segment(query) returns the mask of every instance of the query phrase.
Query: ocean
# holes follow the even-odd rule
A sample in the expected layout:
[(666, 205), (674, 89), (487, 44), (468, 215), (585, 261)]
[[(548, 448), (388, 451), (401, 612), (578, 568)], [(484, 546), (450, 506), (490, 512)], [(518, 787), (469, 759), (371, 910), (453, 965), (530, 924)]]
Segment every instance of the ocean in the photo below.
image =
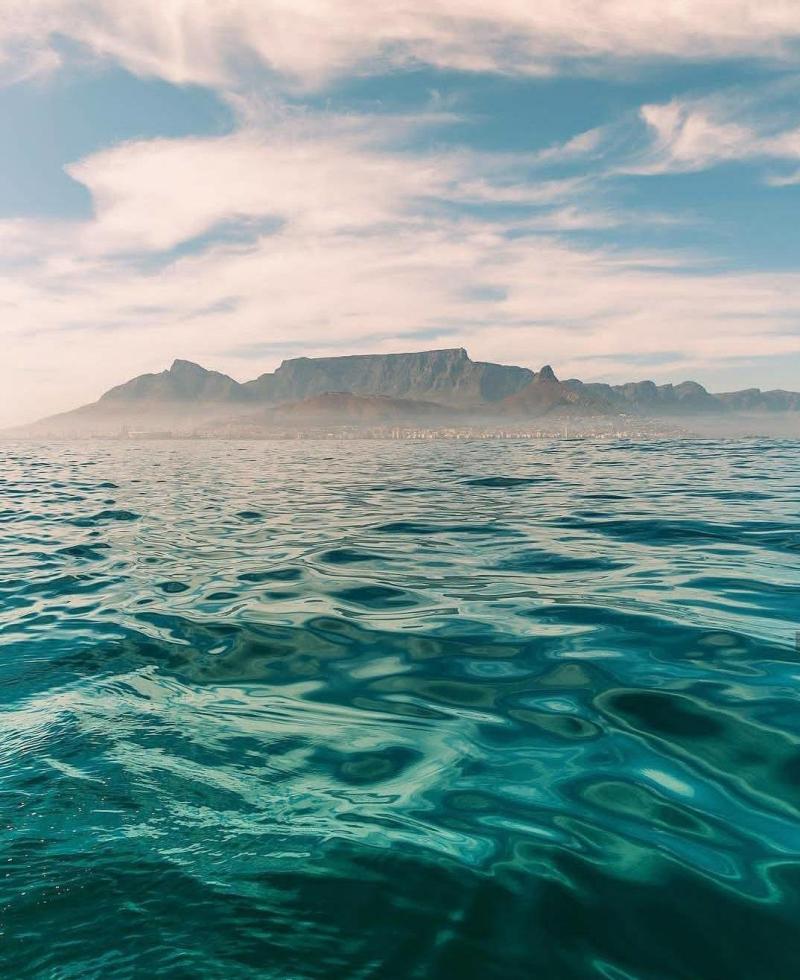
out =
[(608, 439), (523, 440), (1, 443), (0, 458), (0, 972), (3, 977), (443, 978), (608, 978), (794, 978), (800, 968), (800, 441), (756, 439)]

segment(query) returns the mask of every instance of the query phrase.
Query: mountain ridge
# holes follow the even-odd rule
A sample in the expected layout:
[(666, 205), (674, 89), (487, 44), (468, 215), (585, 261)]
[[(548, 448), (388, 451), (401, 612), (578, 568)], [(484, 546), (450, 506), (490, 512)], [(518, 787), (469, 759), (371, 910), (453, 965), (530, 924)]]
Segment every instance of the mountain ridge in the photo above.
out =
[(446, 348), (429, 351), (385, 354), (359, 354), (317, 358), (302, 357), (284, 360), (275, 372), (263, 375), (243, 385), (260, 400), (276, 401), (309, 397), (331, 391), (349, 391), (355, 394), (376, 394), (405, 399), (440, 396), (437, 400), (447, 404), (470, 404), (497, 401), (525, 385), (535, 374), (530, 369), (471, 360), (464, 348)]
[(585, 416), (631, 415), (652, 418), (740, 413), (771, 414), (800, 413), (800, 393), (780, 390), (766, 391), (756, 388), (714, 394), (695, 381), (659, 385), (649, 380), (614, 385), (570, 379), (562, 382), (548, 364), (536, 372), (529, 368), (471, 360), (463, 347), (393, 354), (359, 354), (318, 358), (301, 357), (284, 360), (276, 370), (244, 383), (188, 360), (176, 359), (166, 371), (138, 376), (107, 391), (95, 402), (14, 430), (34, 434), (107, 434), (125, 427), (151, 428), (161, 421), (180, 432), (199, 430), (222, 418), (245, 419), (267, 427), (292, 419), (325, 418), (332, 424), (350, 424), (403, 419), (530, 419), (546, 415)]

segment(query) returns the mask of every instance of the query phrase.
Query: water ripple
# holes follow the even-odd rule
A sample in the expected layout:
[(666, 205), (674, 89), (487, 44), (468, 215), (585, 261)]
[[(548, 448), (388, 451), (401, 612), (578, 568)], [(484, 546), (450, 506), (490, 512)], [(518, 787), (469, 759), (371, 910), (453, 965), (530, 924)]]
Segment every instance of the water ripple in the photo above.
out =
[(800, 444), (787, 441), (540, 442), (0, 445), (0, 676), (2, 680), (0, 962), (6, 976), (460, 977), (791, 977), (800, 974), (800, 714), (797, 709), (800, 572)]

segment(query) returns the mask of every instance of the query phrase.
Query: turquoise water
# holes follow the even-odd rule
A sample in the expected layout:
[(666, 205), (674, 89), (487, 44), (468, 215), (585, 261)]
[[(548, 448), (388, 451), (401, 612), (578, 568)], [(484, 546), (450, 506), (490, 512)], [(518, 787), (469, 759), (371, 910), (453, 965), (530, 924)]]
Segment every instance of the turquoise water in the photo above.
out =
[(800, 656), (800, 443), (786, 441), (564, 442), (360, 442), (0, 445), (0, 975), (25, 977), (528, 978), (792, 978), (800, 975)]

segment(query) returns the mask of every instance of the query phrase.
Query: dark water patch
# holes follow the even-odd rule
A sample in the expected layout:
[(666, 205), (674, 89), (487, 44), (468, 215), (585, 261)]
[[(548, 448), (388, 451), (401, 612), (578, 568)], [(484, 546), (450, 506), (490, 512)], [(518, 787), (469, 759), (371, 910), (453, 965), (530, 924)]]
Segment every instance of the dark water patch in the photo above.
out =
[(404, 535), (425, 536), (442, 534), (461, 535), (514, 536), (517, 532), (501, 525), (489, 524), (459, 524), (439, 525), (420, 522), (399, 521), (377, 526), (374, 530), (379, 533)]
[(732, 524), (713, 523), (700, 520), (672, 520), (654, 517), (629, 519), (610, 518), (607, 514), (578, 513), (558, 519), (558, 525), (579, 530), (583, 530), (628, 542), (661, 547), (680, 545), (696, 545), (700, 542), (709, 540), (741, 545), (757, 546), (782, 551), (800, 551), (800, 532), (788, 525), (769, 521), (749, 521)]
[(111, 548), (110, 544), (99, 542), (94, 542), (91, 544), (79, 544), (62, 548), (58, 550), (58, 554), (64, 555), (70, 557), (92, 561), (97, 561), (105, 559), (107, 555), (103, 553)]
[(326, 769), (338, 780), (347, 785), (362, 786), (378, 785), (398, 778), (410, 766), (423, 760), (423, 754), (401, 746), (391, 746), (380, 750), (355, 752), (334, 751), (326, 747), (320, 747), (315, 751), (312, 762), (313, 767)]
[(523, 707), (512, 707), (508, 709), (508, 716), (525, 725), (532, 726), (546, 736), (552, 736), (570, 741), (587, 739), (599, 737), (602, 733), (602, 729), (598, 725), (579, 716), (546, 712), (536, 711)]
[(295, 568), (275, 568), (243, 573), (236, 577), (242, 582), (255, 584), (274, 581), (283, 582), (298, 581), (302, 576), (302, 570)]
[(722, 501), (738, 501), (747, 502), (754, 501), (769, 500), (771, 495), (767, 492), (747, 490), (719, 490), (707, 487), (705, 488), (697, 488), (686, 491), (692, 496), (697, 496), (708, 497)]
[(391, 486), (381, 488), (377, 487), (373, 489), (381, 489), (391, 494), (422, 495), (428, 494), (432, 492), (440, 492), (443, 488), (426, 486)]
[(659, 617), (641, 608), (625, 609), (575, 603), (546, 604), (526, 612), (525, 617), (549, 627), (584, 628), (580, 631), (563, 637), (561, 647), (583, 653), (614, 651), (618, 657), (639, 658), (643, 664), (652, 663), (672, 664), (675, 669), (682, 662), (688, 668), (716, 672), (751, 673), (758, 672), (758, 665), (765, 661), (785, 661), (788, 635), (769, 640), (754, 638), (737, 630), (710, 632), (703, 624), (691, 625), (679, 622), (668, 608)]
[(73, 574), (71, 575), (60, 575), (38, 582), (34, 586), (26, 585), (24, 591), (28, 593), (34, 592), (38, 595), (45, 598), (55, 598), (63, 596), (69, 596), (101, 593), (107, 590), (114, 584), (119, 582), (120, 578), (83, 574)]
[(340, 590), (334, 594), (344, 602), (378, 610), (382, 609), (403, 608), (417, 605), (419, 601), (415, 596), (405, 590), (379, 585), (364, 585)]
[(681, 808), (669, 802), (652, 787), (621, 779), (598, 781), (586, 779), (581, 795), (591, 806), (606, 810), (625, 819), (646, 823), (667, 833), (677, 832), (704, 840), (715, 840), (729, 847), (737, 845), (735, 836), (725, 832), (724, 826), (720, 821), (699, 818), (689, 810)]
[(675, 692), (611, 691), (600, 696), (597, 702), (602, 711), (622, 720), (643, 735), (663, 739), (676, 752), (713, 772), (716, 779), (729, 783), (738, 791), (761, 797), (770, 806), (800, 817), (800, 784), (791, 781), (791, 775), (800, 758), (800, 740), (768, 727), (753, 723), (738, 710), (712, 705), (708, 700)]
[(699, 710), (691, 699), (669, 693), (653, 691), (637, 691), (635, 692), (621, 692), (608, 695), (607, 700), (608, 707), (647, 729), (666, 736), (703, 737), (707, 738), (719, 736), (724, 732), (725, 726), (716, 719)]
[(610, 571), (626, 567), (625, 563), (599, 556), (591, 557), (577, 557), (552, 551), (543, 551), (527, 550), (513, 555), (499, 562), (497, 569), (506, 572), (516, 572), (526, 574), (550, 574)]
[(392, 560), (391, 556), (379, 555), (353, 548), (336, 548), (322, 552), (317, 556), (319, 560), (331, 565), (345, 565), (377, 561), (384, 562)]
[(687, 584), (695, 588), (703, 589), (716, 594), (746, 592), (755, 592), (769, 594), (779, 601), (787, 599), (793, 596), (800, 597), (800, 581), (795, 585), (788, 585), (777, 582), (768, 582), (752, 577), (748, 577), (731, 575), (727, 576), (716, 575), (714, 576), (697, 576), (688, 580)]
[(167, 581), (158, 583), (156, 587), (162, 592), (168, 594), (179, 594), (188, 591), (190, 587), (187, 583), (176, 581)]
[(591, 492), (580, 494), (580, 499), (589, 500), (615, 501), (631, 499), (631, 495), (623, 493)]
[[(224, 964), (229, 974), (260, 976), (368, 976), (378, 961), (385, 976), (475, 980), (522, 980), (534, 976), (575, 979), (598, 973), (598, 958), (606, 976), (739, 977), (793, 975), (800, 966), (792, 919), (797, 903), (789, 899), (785, 914), (777, 915), (767, 906), (750, 908), (736, 896), (665, 862), (663, 872), (652, 884), (619, 879), (584, 856), (574, 856), (510, 833), (508, 852), (493, 878), (460, 869), (455, 860), (436, 862), (424, 855), (370, 850), (366, 845), (327, 846), (318, 854), (329, 873), (320, 875), (309, 859), (275, 872), (250, 867), (236, 890), (205, 883), (164, 859), (115, 859), (106, 846), (97, 850), (95, 871), (75, 854), (62, 859), (60, 874), (55, 855), (19, 852), (16, 867), (30, 867), (30, 875), (13, 874), (12, 884), (27, 895), (8, 916), (9, 941), (1, 953), (7, 975), (27, 975), (33, 963), (41, 974), (65, 971), (85, 976), (104, 972), (109, 957), (103, 937), (114, 936), (116, 974), (211, 976), (210, 964)], [(791, 896), (799, 883), (794, 868), (775, 869), (777, 893)], [(536, 864), (552, 865), (555, 871), (534, 890), (523, 886)], [(705, 936), (699, 925), (712, 905), (718, 930)], [(674, 894), (681, 894), (681, 913), (673, 919), (662, 914)], [(68, 944), (39, 942), (45, 933), (72, 937)], [(747, 935), (745, 950), (731, 949), (730, 935)], [(97, 905), (96, 919), (89, 924), (82, 909)], [(554, 942), (553, 937), (570, 935), (580, 941)], [(52, 885), (55, 877), (64, 879), (62, 889)]]
[(262, 512), (254, 510), (244, 510), (237, 512), (235, 516), (241, 520), (254, 522), (259, 521), (264, 519), (264, 516)]
[(123, 522), (123, 523), (136, 521), (141, 518), (141, 514), (126, 510), (122, 510), (107, 509), (99, 512), (90, 517), (78, 518), (71, 521), (75, 526), (82, 527), (89, 527), (99, 524), (118, 522)]
[(554, 482), (554, 478), (549, 476), (525, 477), (492, 476), (475, 478), (464, 481), (464, 485), (468, 486), (492, 489), (507, 489), (522, 488), (535, 485)]

